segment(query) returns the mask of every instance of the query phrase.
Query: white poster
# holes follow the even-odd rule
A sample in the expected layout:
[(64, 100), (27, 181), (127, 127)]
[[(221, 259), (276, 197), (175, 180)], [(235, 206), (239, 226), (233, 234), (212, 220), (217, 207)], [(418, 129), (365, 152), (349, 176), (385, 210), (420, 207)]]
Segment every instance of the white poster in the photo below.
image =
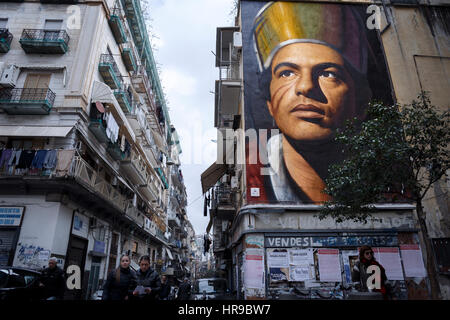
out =
[(289, 266), (288, 253), (285, 249), (285, 251), (278, 252), (274, 251), (267, 251), (267, 260), (269, 268), (288, 268)]
[(39, 252), (39, 256), (38, 259), (41, 260), (48, 260), (50, 257), (50, 251), (46, 250), (44, 250)]
[(245, 256), (244, 283), (246, 288), (260, 289), (264, 289), (264, 254), (263, 249), (247, 249)]
[(291, 265), (290, 268), (290, 281), (303, 281), (312, 279), (311, 274), (310, 266), (308, 265), (299, 265), (301, 266), (295, 265)]
[(426, 272), (423, 260), (422, 253), (418, 244), (413, 244), (411, 245), (400, 245), (401, 257), (402, 257), (405, 274), (406, 277), (426, 277)]
[(313, 256), (313, 252), (312, 249), (290, 249), (289, 254), (290, 252), (290, 259), (289, 263), (292, 265), (307, 265), (314, 264)]
[(385, 248), (382, 247), (378, 248), (373, 248), (375, 259), (384, 267), (386, 274), (388, 280), (404, 280), (399, 251), (399, 249), (395, 247)]
[(342, 282), (341, 271), (341, 266), (339, 258), (339, 249), (318, 249), (318, 261), (319, 267), (320, 281), (331, 282)]

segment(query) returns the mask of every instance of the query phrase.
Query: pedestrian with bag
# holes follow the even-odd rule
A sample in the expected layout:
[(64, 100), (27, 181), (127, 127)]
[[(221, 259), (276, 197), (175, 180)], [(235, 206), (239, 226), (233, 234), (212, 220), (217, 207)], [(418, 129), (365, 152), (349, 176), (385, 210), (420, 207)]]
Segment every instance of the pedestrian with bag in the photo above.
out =
[(384, 267), (380, 263), (375, 260), (373, 249), (369, 246), (362, 246), (359, 251), (359, 260), (354, 266), (352, 270), (352, 281), (361, 283), (361, 291), (365, 292), (369, 291), (368, 283), (367, 282), (369, 278), (373, 273), (373, 272), (368, 273), (367, 269), (371, 266), (375, 266), (379, 268), (380, 279), (379, 280), (380, 287), (370, 290), (374, 292), (379, 292), (383, 295), (383, 299), (386, 300), (388, 296), (387, 293), (386, 283), (387, 279)]
[(44, 299), (51, 300), (62, 300), (63, 298), (65, 287), (65, 282), (64, 273), (62, 269), (57, 266), (57, 257), (51, 257), (48, 263), (48, 267), (43, 270), (39, 280), (39, 287), (43, 289), (43, 295)]
[(132, 294), (133, 290), (136, 286), (136, 275), (134, 271), (130, 267), (130, 263), (131, 261), (129, 255), (122, 255), (120, 259), (120, 264), (119, 268), (110, 272), (108, 276), (105, 284), (103, 289), (103, 293), (102, 300), (113, 300), (117, 301), (124, 300), (128, 300)]
[(140, 257), (139, 263), (140, 269), (136, 272), (137, 280), (137, 286), (133, 292), (133, 296), (139, 299), (148, 300), (156, 300), (156, 297), (159, 292), (161, 287), (161, 283), (160, 278), (157, 272), (150, 267), (150, 257), (147, 255)]

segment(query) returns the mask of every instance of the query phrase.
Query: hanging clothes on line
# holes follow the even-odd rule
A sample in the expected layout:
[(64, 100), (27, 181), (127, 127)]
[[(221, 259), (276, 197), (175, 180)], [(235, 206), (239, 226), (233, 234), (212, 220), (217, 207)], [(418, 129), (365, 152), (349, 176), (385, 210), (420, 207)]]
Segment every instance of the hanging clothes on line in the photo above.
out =
[(36, 152), (35, 150), (24, 150), (20, 153), (20, 157), (17, 165), (16, 166), (17, 169), (25, 169), (30, 168)]
[(110, 141), (114, 143), (117, 141), (119, 134), (119, 127), (112, 114), (111, 113), (107, 113), (105, 116), (105, 120), (107, 125), (106, 132), (107, 136), (110, 140)]
[(19, 163), (22, 152), (22, 150), (20, 149), (18, 150), (13, 150), (13, 151), (10, 158), (8, 162), (8, 166), (12, 166), (16, 165), (16, 167)]
[(48, 150), (38, 150), (35, 155), (31, 164), (31, 167), (37, 169), (42, 169), (43, 167), (44, 161), (48, 152)]
[(13, 150), (11, 149), (4, 149), (0, 158), (0, 168), (2, 167), (9, 162), (9, 160), (13, 152)]
[(56, 176), (63, 176), (67, 174), (69, 170), (74, 156), (75, 150), (58, 150), (57, 153), (57, 159), (56, 172)]
[(46, 155), (44, 159), (43, 166), (43, 168), (48, 169), (52, 169), (56, 166), (57, 158), (57, 150), (49, 150)]

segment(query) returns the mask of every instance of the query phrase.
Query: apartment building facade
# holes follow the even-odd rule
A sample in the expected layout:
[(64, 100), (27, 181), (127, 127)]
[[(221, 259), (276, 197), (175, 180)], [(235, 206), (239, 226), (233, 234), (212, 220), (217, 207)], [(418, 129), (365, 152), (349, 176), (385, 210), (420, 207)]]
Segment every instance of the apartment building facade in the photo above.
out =
[[(221, 269), (240, 299), (349, 299), (356, 285), (351, 278), (351, 270), (358, 257), (358, 248), (363, 245), (373, 246), (376, 258), (386, 269), (388, 280), (395, 299), (429, 299), (430, 285), (425, 269), (426, 254), (413, 203), (386, 201), (377, 205), (376, 220), (366, 224), (354, 222), (337, 223), (332, 219), (319, 220), (316, 214), (320, 208), (320, 194), (301, 184), (309, 177), (300, 173), (301, 179), (295, 179), (292, 168), (288, 170), (285, 150), (309, 156), (310, 165), (320, 173), (325, 165), (339, 158), (330, 152), (332, 145), (317, 158), (290, 135), (297, 135), (299, 140), (307, 139), (303, 134), (312, 127), (304, 127), (303, 132), (295, 132), (280, 111), (291, 87), (287, 82), (301, 73), (301, 66), (321, 58), (324, 51), (337, 53), (352, 74), (359, 74), (356, 98), (361, 99), (369, 86), (370, 97), (387, 102), (411, 103), (421, 90), (429, 91), (432, 102), (439, 108), (448, 109), (450, 99), (448, 77), (450, 50), (448, 17), (449, 13), (448, 1), (295, 1), (275, 2), (242, 0), (238, 3), (235, 26), (217, 28), (216, 49), (216, 66), (219, 70), (219, 78), (216, 82), (215, 125), (218, 131), (218, 159), (201, 176), (204, 197), (209, 200), (210, 222), (206, 231), (213, 233), (213, 248), (217, 268)], [(442, 299), (449, 299), (448, 256), (448, 180), (441, 180), (430, 192), (425, 206), (430, 237), (434, 244), (433, 255), (439, 267), (438, 274)], [(338, 70), (325, 68), (315, 79), (317, 86), (297, 88), (296, 97), (307, 89), (309, 101), (326, 104), (326, 88), (336, 87), (344, 81)], [(311, 115), (314, 110), (299, 110), (299, 117), (314, 117), (309, 122), (318, 124), (323, 115)], [(305, 51), (309, 60), (301, 60), (305, 55), (291, 55), (295, 47)]]
[(173, 259), (170, 252), (168, 209), (177, 198), (177, 210), (185, 214), (186, 194), (179, 163), (172, 162), (181, 151), (175, 128), (171, 124), (139, 1), (132, 0), (78, 1), (43, 1), (0, 1), (0, 137), (2, 148), (2, 161), (0, 184), (1, 217), (0, 222), (0, 264), (41, 269), (52, 255), (57, 257), (64, 269), (71, 265), (79, 266), (82, 273), (82, 289), (67, 292), (68, 297), (87, 300), (100, 287), (108, 272), (117, 267), (121, 254), (128, 253), (132, 259), (132, 266), (136, 268), (140, 256), (149, 255), (154, 268), (163, 273)]

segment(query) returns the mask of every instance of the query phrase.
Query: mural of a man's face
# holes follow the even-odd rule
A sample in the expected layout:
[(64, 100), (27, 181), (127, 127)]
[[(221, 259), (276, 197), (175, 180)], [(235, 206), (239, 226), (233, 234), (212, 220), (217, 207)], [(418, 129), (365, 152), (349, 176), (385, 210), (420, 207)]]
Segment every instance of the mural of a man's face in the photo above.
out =
[(335, 129), (342, 126), (345, 120), (358, 115), (355, 100), (355, 84), (351, 76), (344, 66), (344, 60), (338, 52), (324, 45), (311, 43), (294, 43), (281, 48), (273, 58), (271, 66), (272, 79), (270, 83), (270, 99), (267, 103), (269, 111), (281, 131), (293, 139), (306, 142), (317, 142), (331, 140)]

